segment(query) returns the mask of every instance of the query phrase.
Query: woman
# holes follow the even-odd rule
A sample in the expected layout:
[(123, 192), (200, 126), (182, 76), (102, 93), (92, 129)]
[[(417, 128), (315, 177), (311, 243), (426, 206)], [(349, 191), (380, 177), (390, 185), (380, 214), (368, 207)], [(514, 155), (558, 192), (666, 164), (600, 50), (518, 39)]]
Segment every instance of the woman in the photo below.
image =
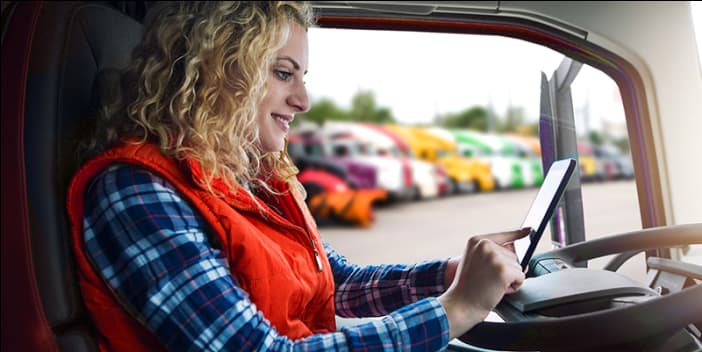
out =
[[(165, 5), (146, 27), (144, 37), (121, 81), (121, 96), (115, 104), (104, 109), (99, 131), (90, 147), (92, 158), (73, 176), (67, 204), (72, 225), (82, 293), (97, 330), (102, 350), (257, 350), (280, 349), (324, 350), (406, 348), (437, 351), (481, 321), (505, 294), (517, 290), (524, 277), (509, 243), (527, 233), (520, 230), (470, 238), (462, 256), (446, 261), (432, 261), (414, 265), (354, 266), (322, 241), (304, 202), (303, 191), (295, 179), (297, 170), (285, 151), (286, 134), (295, 115), (310, 109), (303, 78), (308, 66), (307, 29), (313, 21), (308, 5), (293, 2), (196, 2)], [(335, 315), (347, 316), (384, 316), (382, 320), (336, 330)]]

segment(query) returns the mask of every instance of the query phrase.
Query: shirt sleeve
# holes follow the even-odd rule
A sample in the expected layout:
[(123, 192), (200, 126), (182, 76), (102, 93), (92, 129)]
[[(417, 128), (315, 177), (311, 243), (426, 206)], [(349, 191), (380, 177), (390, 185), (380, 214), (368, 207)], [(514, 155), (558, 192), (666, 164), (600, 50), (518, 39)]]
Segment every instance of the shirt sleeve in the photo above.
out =
[(381, 316), (424, 298), (437, 296), (446, 290), (446, 286), (444, 274), (447, 266), (447, 260), (427, 261), (412, 265), (371, 265), (362, 267), (348, 263), (347, 259), (325, 242), (324, 245), (334, 276), (336, 288), (335, 295), (335, 306), (337, 315), (344, 317), (364, 317)]
[(294, 341), (278, 333), (255, 306), (231, 274), (223, 252), (213, 247), (206, 234), (204, 219), (190, 207), (166, 181), (144, 170), (129, 166), (113, 166), (95, 179), (85, 195), (84, 240), (86, 253), (109, 285), (171, 351), (246, 351), (269, 350), (302, 351), (380, 351), (401, 349), (411, 351), (442, 350), (448, 343), (448, 322), (444, 310), (435, 298), (428, 298), (394, 311), (379, 320), (344, 328), (335, 333), (318, 334)]

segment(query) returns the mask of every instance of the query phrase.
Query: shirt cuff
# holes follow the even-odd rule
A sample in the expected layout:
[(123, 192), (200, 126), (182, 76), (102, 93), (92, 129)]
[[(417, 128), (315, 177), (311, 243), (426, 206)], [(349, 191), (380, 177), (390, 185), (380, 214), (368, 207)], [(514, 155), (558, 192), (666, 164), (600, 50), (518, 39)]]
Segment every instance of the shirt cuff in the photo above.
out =
[(390, 317), (398, 327), (401, 335), (399, 337), (402, 341), (403, 345), (411, 347), (407, 350), (416, 351), (443, 350), (448, 345), (449, 339), (449, 330), (448, 319), (442, 305), (438, 302), (437, 298), (431, 297), (423, 299), (412, 304), (401, 308), (391, 313)]

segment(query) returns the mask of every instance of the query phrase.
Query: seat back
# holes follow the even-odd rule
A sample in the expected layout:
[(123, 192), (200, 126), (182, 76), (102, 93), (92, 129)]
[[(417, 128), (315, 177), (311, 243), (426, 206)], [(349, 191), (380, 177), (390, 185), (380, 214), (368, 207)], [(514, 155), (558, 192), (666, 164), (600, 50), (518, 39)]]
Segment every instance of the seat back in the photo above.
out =
[[(25, 97), (23, 138), (28, 228), (28, 241), (31, 245), (27, 260), (34, 270), (37, 292), (28, 292), (36, 302), (35, 310), (43, 308), (44, 321), (55, 338), (54, 344), (62, 351), (97, 351), (97, 346), (92, 325), (87, 317), (78, 286), (71, 250), (69, 228), (65, 208), (66, 189), (71, 176), (78, 166), (75, 149), (77, 131), (96, 113), (99, 73), (124, 68), (129, 59), (132, 49), (141, 39), (141, 23), (124, 14), (108, 3), (60, 2), (43, 2), (38, 16), (31, 45)], [(3, 305), (5, 305), (5, 290), (3, 286)]]

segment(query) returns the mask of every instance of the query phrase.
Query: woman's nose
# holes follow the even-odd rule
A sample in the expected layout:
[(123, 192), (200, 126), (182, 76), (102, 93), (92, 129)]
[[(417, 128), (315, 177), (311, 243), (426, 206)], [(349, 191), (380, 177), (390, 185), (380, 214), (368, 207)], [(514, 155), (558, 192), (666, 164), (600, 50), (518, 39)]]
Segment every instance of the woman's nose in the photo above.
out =
[(288, 104), (294, 107), (301, 113), (307, 112), (310, 108), (309, 103), (309, 99), (307, 91), (305, 86), (303, 82), (295, 84), (295, 88), (288, 98)]

